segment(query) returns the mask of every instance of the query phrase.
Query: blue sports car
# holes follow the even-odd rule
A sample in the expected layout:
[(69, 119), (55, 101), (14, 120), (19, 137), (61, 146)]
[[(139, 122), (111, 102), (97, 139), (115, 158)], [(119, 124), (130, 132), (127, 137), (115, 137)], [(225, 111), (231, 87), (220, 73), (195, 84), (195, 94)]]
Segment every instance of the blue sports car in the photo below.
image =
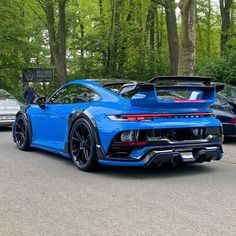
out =
[[(208, 106), (215, 102), (216, 94), (216, 87), (205, 84), (205, 78), (190, 77), (186, 79), (193, 82), (191, 86), (179, 83), (179, 78), (158, 79), (158, 77), (148, 83), (139, 83), (135, 82), (127, 83), (122, 82), (103, 84), (94, 81), (84, 80), (78, 80), (66, 83), (61, 87), (48, 99), (39, 96), (36, 103), (25, 107), (18, 112), (13, 127), (13, 138), (19, 150), (28, 150), (32, 147), (59, 154), (72, 159), (79, 169), (85, 171), (92, 171), (97, 165), (124, 166), (140, 166), (161, 165), (165, 163), (171, 163), (175, 165), (192, 162), (200, 163), (206, 161), (219, 160), (223, 157), (222, 142), (222, 126), (219, 120), (215, 118)], [(172, 85), (172, 80), (178, 84)]]

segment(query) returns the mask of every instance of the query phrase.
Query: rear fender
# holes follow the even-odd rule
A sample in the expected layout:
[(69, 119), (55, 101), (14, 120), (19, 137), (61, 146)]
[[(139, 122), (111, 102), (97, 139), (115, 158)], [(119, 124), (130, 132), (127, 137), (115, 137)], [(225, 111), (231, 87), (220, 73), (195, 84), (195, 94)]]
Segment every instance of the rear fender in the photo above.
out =
[(79, 119), (79, 118), (83, 118), (89, 123), (93, 130), (95, 139), (97, 156), (99, 158), (104, 157), (104, 152), (101, 146), (100, 138), (97, 126), (95, 120), (90, 113), (82, 110), (76, 110), (71, 113), (69, 118), (68, 127), (69, 132), (68, 133), (66, 142), (64, 148), (64, 152), (69, 153), (70, 153), (69, 146), (69, 138), (71, 130), (75, 121)]

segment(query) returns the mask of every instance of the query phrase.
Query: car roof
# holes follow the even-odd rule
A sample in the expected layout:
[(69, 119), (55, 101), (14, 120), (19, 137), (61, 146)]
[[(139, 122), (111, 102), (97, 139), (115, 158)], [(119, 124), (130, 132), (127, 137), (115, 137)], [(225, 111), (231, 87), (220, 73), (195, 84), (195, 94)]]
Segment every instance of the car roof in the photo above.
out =
[(78, 84), (76, 85), (82, 85), (89, 88), (100, 95), (103, 99), (103, 100), (112, 101), (116, 101), (123, 99), (121, 100), (125, 99), (123, 98), (116, 93), (111, 90), (106, 88), (102, 86), (102, 84), (96, 81), (92, 80), (86, 80), (82, 79), (84, 80), (75, 80), (65, 83), (62, 87), (70, 85)]
[(62, 86), (65, 86), (73, 84), (85, 85), (89, 86), (87, 85), (100, 86), (101, 88), (101, 84), (96, 81), (92, 80), (80, 79), (82, 80), (75, 80), (67, 82)]
[(14, 99), (15, 100), (14, 96), (5, 90), (4, 89), (0, 89), (0, 99), (5, 98), (3, 99), (7, 98), (10, 99)]

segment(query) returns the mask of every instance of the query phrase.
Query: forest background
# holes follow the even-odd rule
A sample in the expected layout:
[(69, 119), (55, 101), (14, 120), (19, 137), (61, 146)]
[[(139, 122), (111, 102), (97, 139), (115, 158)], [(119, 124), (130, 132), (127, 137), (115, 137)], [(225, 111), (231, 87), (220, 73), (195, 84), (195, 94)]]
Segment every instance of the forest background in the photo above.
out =
[(231, 0), (107, 0), (0, 0), (0, 87), (12, 92), (17, 98), (21, 98), (23, 86), (21, 75), (21, 68), (55, 67), (55, 79), (48, 85), (37, 84), (36, 86), (40, 93), (47, 95), (59, 85), (69, 80), (78, 79), (97, 79), (108, 78), (113, 81), (117, 79), (138, 80), (146, 81), (154, 76), (163, 75), (192, 75), (211, 76), (222, 82), (236, 83), (236, 2)]

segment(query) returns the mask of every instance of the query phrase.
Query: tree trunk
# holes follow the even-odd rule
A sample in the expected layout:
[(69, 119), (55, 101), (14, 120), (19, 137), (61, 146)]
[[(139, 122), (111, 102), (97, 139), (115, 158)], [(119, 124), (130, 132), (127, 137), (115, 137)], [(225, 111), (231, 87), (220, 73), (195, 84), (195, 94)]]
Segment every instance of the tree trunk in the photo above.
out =
[(208, 0), (208, 5), (207, 20), (207, 52), (208, 58), (211, 58), (211, 21), (212, 13), (211, 0)]
[(112, 61), (111, 70), (112, 74), (118, 74), (116, 73), (119, 69), (118, 58), (118, 50), (119, 44), (118, 46), (119, 36), (119, 30), (118, 28), (120, 23), (120, 19), (121, 11), (120, 7), (122, 0), (116, 0), (115, 6), (114, 21), (114, 32), (113, 37), (112, 54)]
[(156, 47), (158, 51), (160, 51), (162, 47), (163, 38), (163, 34), (164, 20), (163, 21), (164, 17), (164, 9), (163, 7), (159, 10), (161, 11), (156, 13), (161, 13), (156, 15)]
[(146, 47), (147, 45), (148, 40), (148, 36), (150, 29), (150, 18), (151, 10), (151, 6), (150, 4), (148, 11), (146, 15), (146, 23), (145, 28), (144, 39), (144, 43)]
[[(124, 73), (124, 66), (127, 61), (127, 51), (126, 53), (127, 48), (128, 34), (126, 34), (125, 36), (124, 34), (122, 41), (120, 49), (120, 57), (119, 64), (118, 69), (119, 67), (119, 72), (121, 76), (122, 77)], [(126, 17), (126, 23), (130, 25), (133, 15), (133, 11), (134, 5), (133, 0), (129, 0), (129, 11)]]
[(155, 74), (155, 17), (157, 10), (157, 8), (152, 6), (149, 8), (151, 9), (150, 14), (150, 70), (151, 76), (154, 76)]
[(62, 83), (66, 82), (67, 78), (66, 61), (66, 21), (66, 15), (65, 10), (66, 0), (59, 0), (59, 14), (58, 33), (58, 39), (57, 39), (59, 43), (58, 47), (59, 53), (59, 64), (61, 68), (60, 73), (60, 82)]
[[(38, 0), (42, 7), (46, 15), (48, 32), (49, 32), (49, 41), (51, 56), (51, 62), (55, 63), (56, 74), (60, 83), (61, 84), (65, 83), (67, 79), (66, 60), (66, 23), (65, 25), (66, 19), (65, 9), (66, 5), (66, 0), (59, 0), (58, 3), (58, 19), (59, 17), (58, 23), (58, 27), (55, 26), (54, 4), (52, 0), (49, 0), (45, 2), (41, 0)], [(57, 32), (56, 33), (56, 28), (58, 28)]]
[(171, 75), (177, 75), (178, 73), (179, 49), (178, 37), (177, 28), (176, 15), (175, 8), (176, 10), (175, 0), (151, 0), (154, 2), (161, 5), (165, 8), (166, 18), (167, 29), (168, 35), (168, 40), (170, 57), (170, 61)]
[(179, 53), (179, 44), (178, 39), (177, 26), (175, 8), (175, 0), (170, 0), (169, 2), (168, 0), (165, 8), (166, 16), (167, 29), (168, 35), (169, 50), (170, 54), (171, 71), (171, 75), (177, 75), (178, 73)]
[(109, 38), (109, 42), (107, 50), (107, 73), (110, 74), (112, 73), (112, 61), (113, 59), (111, 54), (112, 50), (112, 39), (114, 28), (114, 21), (115, 9), (115, 5), (114, 0), (110, 0), (110, 8), (111, 14), (110, 29)]
[[(103, 27), (105, 27), (104, 12), (103, 4), (103, 0), (99, 0), (99, 10), (101, 21), (102, 28)], [(104, 70), (105, 71), (107, 72), (108, 71), (107, 68), (107, 53), (106, 49), (102, 48), (102, 62)]]
[(229, 33), (230, 26), (231, 22), (230, 13), (230, 9), (233, 2), (233, 0), (219, 0), (220, 6), (221, 17), (222, 21), (221, 26), (221, 55), (224, 54), (226, 43), (228, 42), (230, 34)]
[(145, 55), (145, 53), (143, 49), (145, 45), (144, 46), (144, 42), (143, 35), (145, 30), (143, 26), (142, 12), (143, 10), (143, 4), (141, 0), (139, 0), (138, 2), (137, 0), (136, 11), (136, 19), (138, 30), (138, 37), (135, 39), (134, 44), (137, 49), (137, 54), (138, 52), (137, 59), (137, 63), (136, 61), (137, 69), (137, 74), (141, 76), (140, 77), (144, 74), (144, 66), (140, 66), (140, 65), (144, 65)]
[(193, 76), (194, 75), (195, 67), (195, 10), (196, 4), (195, 0), (180, 0), (179, 6), (181, 11), (181, 35), (180, 42), (179, 57), (179, 61), (178, 74), (181, 75)]
[[(199, 21), (199, 15), (200, 15), (198, 11), (198, 5), (196, 5), (195, 9), (196, 23), (197, 39), (198, 45), (203, 45), (204, 40), (203, 39), (202, 31), (200, 22)], [(204, 49), (202, 46), (199, 48), (199, 52), (204, 53)]]
[(81, 39), (82, 43), (81, 41), (81, 47), (80, 52), (82, 61), (84, 58), (84, 25), (80, 17), (79, 18), (80, 32)]

